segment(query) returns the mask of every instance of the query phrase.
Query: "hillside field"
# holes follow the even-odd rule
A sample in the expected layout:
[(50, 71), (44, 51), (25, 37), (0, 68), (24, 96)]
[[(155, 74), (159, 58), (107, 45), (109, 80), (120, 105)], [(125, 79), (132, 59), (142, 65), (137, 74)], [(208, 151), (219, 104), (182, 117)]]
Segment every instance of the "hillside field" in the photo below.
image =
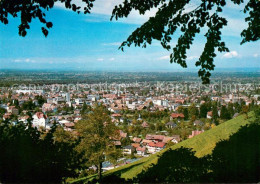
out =
[[(131, 179), (140, 173), (145, 168), (149, 167), (150, 164), (157, 162), (158, 156), (162, 156), (164, 152), (168, 149), (176, 149), (181, 147), (192, 148), (196, 153), (196, 157), (202, 157), (208, 154), (211, 154), (217, 142), (223, 140), (228, 139), (230, 135), (236, 133), (241, 126), (244, 126), (254, 120), (254, 112), (249, 112), (249, 117), (247, 120), (243, 114), (235, 118), (225, 122), (207, 131), (206, 131), (201, 134), (194, 137), (181, 142), (169, 148), (165, 149), (158, 153), (142, 159), (133, 163), (105, 172), (104, 175), (105, 176), (112, 174), (115, 174), (125, 179)], [(97, 175), (94, 175), (78, 179), (70, 182), (73, 183), (81, 183), (85, 181), (93, 179)]]

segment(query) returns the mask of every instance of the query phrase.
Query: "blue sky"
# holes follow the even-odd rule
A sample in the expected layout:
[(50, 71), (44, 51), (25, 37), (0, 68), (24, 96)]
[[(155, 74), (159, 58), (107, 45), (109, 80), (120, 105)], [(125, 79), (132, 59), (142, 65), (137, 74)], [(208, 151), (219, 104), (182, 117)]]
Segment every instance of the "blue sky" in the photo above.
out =
[[(116, 21), (109, 21), (112, 10), (114, 6), (123, 0), (96, 0), (95, 7), (90, 15), (78, 14), (64, 9), (61, 4), (57, 4), (55, 8), (51, 10), (47, 13), (47, 20), (52, 21), (54, 25), (46, 39), (40, 31), (41, 24), (38, 21), (34, 20), (25, 38), (19, 36), (18, 31), (19, 19), (15, 19), (11, 18), (8, 25), (0, 24), (0, 69), (42, 69), (65, 70), (92, 70), (123, 71), (185, 71), (194, 70), (196, 60), (202, 52), (205, 41), (203, 34), (206, 30), (196, 37), (194, 43), (188, 53), (188, 69), (183, 69), (176, 64), (170, 64), (169, 59), (170, 52), (165, 51), (156, 40), (152, 45), (145, 49), (132, 47), (130, 48), (125, 48), (125, 52), (118, 50), (120, 43), (127, 39), (130, 34), (156, 12), (155, 8), (149, 12), (144, 16), (140, 16), (137, 12), (133, 12), (129, 18)], [(242, 68), (249, 67), (260, 68), (260, 43), (258, 42), (241, 45), (239, 44), (241, 40), (240, 33), (247, 24), (243, 21), (245, 16), (240, 11), (244, 6), (236, 6), (229, 3), (222, 15), (229, 20), (229, 26), (223, 30), (223, 38), (230, 50), (230, 53), (220, 53), (215, 60), (216, 68)], [(177, 33), (173, 36), (172, 46), (176, 43), (179, 34)], [(196, 0), (191, 4), (189, 8), (193, 8), (196, 4)], [(80, 0), (76, 1), (80, 4)]]

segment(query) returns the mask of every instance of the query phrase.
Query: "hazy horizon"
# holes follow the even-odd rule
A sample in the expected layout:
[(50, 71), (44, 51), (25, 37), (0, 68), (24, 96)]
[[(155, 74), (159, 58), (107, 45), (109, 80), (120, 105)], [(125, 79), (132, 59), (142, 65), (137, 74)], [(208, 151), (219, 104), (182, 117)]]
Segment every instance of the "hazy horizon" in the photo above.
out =
[[(122, 0), (108, 1), (101, 0), (96, 2), (91, 14), (87, 15), (79, 14), (66, 10), (63, 6), (58, 4), (46, 14), (47, 21), (52, 21), (54, 25), (46, 39), (41, 32), (41, 25), (38, 20), (33, 20), (25, 38), (19, 36), (18, 32), (19, 18), (10, 18), (8, 25), (0, 24), (0, 41), (2, 45), (0, 48), (0, 68), (19, 69), (42, 69), (65, 70), (69, 69), (78, 70), (83, 70), (136, 71), (187, 71), (196, 69), (195, 64), (204, 48), (206, 29), (202, 29), (201, 33), (197, 35), (191, 48), (187, 54), (187, 60), (188, 69), (183, 69), (176, 63), (170, 64), (169, 56), (172, 50), (169, 52), (163, 49), (159, 42), (155, 41), (145, 49), (132, 47), (126, 48), (124, 52), (118, 49), (121, 43), (127, 39), (130, 34), (150, 17), (154, 15), (157, 10), (153, 9), (141, 17), (137, 12), (133, 12), (127, 19), (122, 19), (118, 21), (109, 21), (114, 5), (119, 4)], [(214, 61), (216, 68), (260, 68), (260, 62), (259, 43), (255, 42), (239, 45), (242, 39), (240, 33), (247, 25), (244, 20), (245, 16), (240, 11), (243, 6), (232, 5), (228, 3), (223, 15), (229, 21), (227, 26), (222, 31), (222, 40), (226, 42), (227, 46), (231, 51), (227, 53), (218, 53)], [(176, 45), (177, 39), (182, 34), (178, 31), (173, 36), (172, 46)]]

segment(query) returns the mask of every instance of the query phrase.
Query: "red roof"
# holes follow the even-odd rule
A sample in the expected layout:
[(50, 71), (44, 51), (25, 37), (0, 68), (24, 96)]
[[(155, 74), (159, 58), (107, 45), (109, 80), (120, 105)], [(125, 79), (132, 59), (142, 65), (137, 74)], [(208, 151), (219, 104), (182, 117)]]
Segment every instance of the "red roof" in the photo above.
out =
[(153, 135), (147, 134), (146, 137), (146, 139), (151, 140), (161, 140), (162, 141), (163, 140), (165, 136), (163, 135)]
[(117, 113), (110, 115), (113, 117), (121, 117), (121, 115), (119, 114), (115, 114)]
[(131, 145), (135, 148), (140, 147), (140, 144), (136, 143), (132, 143)]
[(147, 128), (149, 128), (149, 124), (147, 122), (143, 122), (142, 125), (142, 127)]
[(137, 146), (136, 151), (140, 151), (143, 152), (147, 149), (144, 147), (138, 147)]
[(38, 119), (45, 118), (43, 119), (47, 119), (47, 116), (45, 115), (41, 112), (36, 112), (36, 117), (37, 115)]
[(171, 116), (173, 118), (184, 118), (184, 114), (180, 113), (172, 113)]
[(134, 137), (133, 140), (134, 142), (139, 143), (143, 140), (140, 138)]
[(210, 112), (207, 112), (207, 115), (212, 117), (213, 115), (212, 116), (213, 112), (212, 111), (208, 111)]
[(156, 147), (156, 144), (153, 142), (151, 142), (147, 145), (151, 147)]
[(125, 133), (121, 130), (119, 130), (120, 136), (120, 137), (125, 138), (127, 137), (127, 133)]
[(76, 125), (73, 123), (65, 123), (63, 124), (67, 127), (74, 127)]
[(156, 147), (163, 148), (165, 145), (165, 143), (163, 142), (158, 142), (156, 145)]

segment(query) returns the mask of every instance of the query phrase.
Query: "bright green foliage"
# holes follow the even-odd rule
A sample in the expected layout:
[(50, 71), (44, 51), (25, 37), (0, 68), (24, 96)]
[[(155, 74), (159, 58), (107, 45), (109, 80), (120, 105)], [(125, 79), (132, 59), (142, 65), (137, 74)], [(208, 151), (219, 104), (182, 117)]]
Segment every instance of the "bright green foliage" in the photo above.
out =
[(189, 116), (190, 118), (194, 116), (194, 117), (198, 117), (199, 113), (198, 109), (194, 103), (192, 103), (188, 108)]
[(114, 140), (119, 140), (119, 132), (114, 124), (111, 120), (109, 115), (106, 112), (105, 108), (101, 105), (96, 105), (92, 112), (87, 115), (84, 120), (79, 121), (76, 125), (76, 130), (79, 134), (80, 138), (80, 142), (77, 148), (78, 151), (84, 153), (84, 157), (88, 160), (87, 164), (90, 166), (94, 165), (98, 167), (99, 174), (99, 178), (101, 178), (101, 172), (102, 164), (105, 160), (109, 160), (114, 162), (120, 154), (116, 148), (115, 150)]
[[(186, 148), (190, 148), (195, 152), (195, 156), (200, 157), (211, 154), (216, 145), (217, 142), (228, 139), (230, 135), (238, 131), (240, 127), (249, 124), (255, 120), (255, 116), (253, 112), (251, 112), (248, 119), (244, 119), (244, 115), (238, 116), (238, 117), (221, 124), (205, 132), (190, 139), (181, 142), (171, 147), (174, 150), (182, 147)], [(115, 169), (107, 172), (104, 174), (107, 175), (114, 174), (126, 179), (131, 179), (135, 177), (151, 164), (156, 164), (159, 156), (163, 155), (168, 150), (168, 148), (158, 153), (150, 156), (151, 157), (144, 158), (138, 161)], [(89, 176), (91, 177), (84, 178), (74, 181), (75, 183), (85, 180), (93, 179), (93, 176)]]

